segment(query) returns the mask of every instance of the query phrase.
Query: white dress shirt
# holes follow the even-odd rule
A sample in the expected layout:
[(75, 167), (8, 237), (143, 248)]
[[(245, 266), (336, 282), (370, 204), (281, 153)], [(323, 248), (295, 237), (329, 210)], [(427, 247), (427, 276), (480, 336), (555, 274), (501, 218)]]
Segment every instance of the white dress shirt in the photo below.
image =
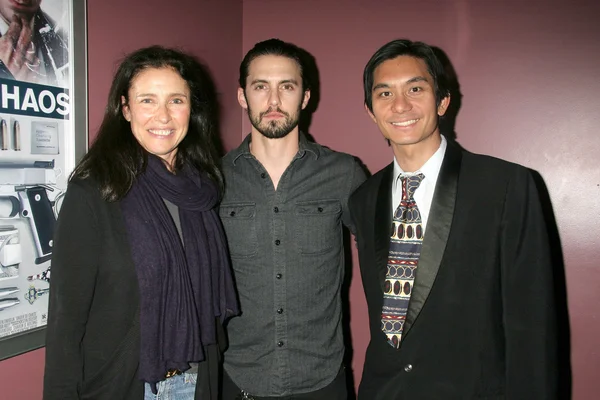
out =
[(414, 198), (421, 214), (423, 231), (425, 233), (429, 214), (436, 184), (439, 173), (448, 143), (442, 134), (441, 139), (440, 147), (420, 169), (414, 172), (405, 173), (402, 169), (394, 156), (394, 177), (392, 187), (392, 216), (400, 203), (402, 196), (402, 187), (400, 177), (403, 175), (410, 176), (422, 173), (424, 178), (414, 194)]

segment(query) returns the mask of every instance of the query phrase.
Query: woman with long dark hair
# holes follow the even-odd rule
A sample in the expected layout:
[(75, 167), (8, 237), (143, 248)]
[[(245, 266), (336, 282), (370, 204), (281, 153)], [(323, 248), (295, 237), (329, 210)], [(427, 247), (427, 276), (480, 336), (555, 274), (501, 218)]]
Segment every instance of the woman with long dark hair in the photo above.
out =
[(222, 188), (222, 176), (218, 168), (217, 102), (214, 87), (207, 71), (194, 57), (176, 50), (155, 46), (139, 50), (126, 57), (117, 70), (110, 92), (106, 111), (95, 142), (73, 172), (61, 210), (54, 238), (44, 385), (44, 399), (149, 399), (216, 399), (219, 380), (220, 348), (223, 344), (222, 322), (239, 312), (228, 259), (226, 240), (216, 210)]

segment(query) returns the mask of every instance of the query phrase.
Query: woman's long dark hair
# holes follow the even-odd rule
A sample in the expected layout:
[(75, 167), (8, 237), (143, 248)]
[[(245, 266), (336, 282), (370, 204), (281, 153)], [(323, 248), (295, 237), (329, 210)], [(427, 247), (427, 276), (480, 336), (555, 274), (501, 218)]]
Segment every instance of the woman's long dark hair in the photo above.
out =
[(119, 67), (112, 83), (104, 116), (95, 141), (72, 173), (70, 179), (80, 179), (91, 178), (98, 184), (103, 198), (108, 201), (115, 201), (124, 197), (130, 189), (136, 178), (146, 167), (148, 154), (138, 142), (131, 131), (130, 123), (123, 117), (121, 97), (128, 99), (128, 93), (134, 78), (142, 71), (149, 68), (173, 68), (188, 84), (191, 95), (191, 112), (188, 133), (179, 145), (173, 170), (180, 170), (184, 164), (190, 164), (216, 183), (222, 191), (223, 185), (223, 177), (218, 167), (220, 156), (218, 125), (218, 105), (215, 87), (208, 71), (195, 57), (177, 50), (156, 46), (139, 49), (125, 57)]

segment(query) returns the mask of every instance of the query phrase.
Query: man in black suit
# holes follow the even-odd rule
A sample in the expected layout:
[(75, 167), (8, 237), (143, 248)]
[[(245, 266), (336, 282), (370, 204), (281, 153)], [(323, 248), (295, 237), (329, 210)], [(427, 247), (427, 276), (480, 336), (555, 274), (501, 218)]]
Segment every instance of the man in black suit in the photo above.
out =
[(362, 279), (368, 304), (371, 336), (358, 397), (366, 400), (389, 399), (551, 399), (557, 397), (557, 356), (555, 304), (552, 272), (547, 232), (536, 187), (529, 171), (524, 167), (487, 156), (469, 153), (440, 135), (438, 121), (448, 109), (450, 94), (444, 69), (428, 44), (395, 39), (374, 53), (364, 70), (365, 109), (392, 147), (394, 161), (366, 181), (350, 198), (350, 209), (355, 225)]

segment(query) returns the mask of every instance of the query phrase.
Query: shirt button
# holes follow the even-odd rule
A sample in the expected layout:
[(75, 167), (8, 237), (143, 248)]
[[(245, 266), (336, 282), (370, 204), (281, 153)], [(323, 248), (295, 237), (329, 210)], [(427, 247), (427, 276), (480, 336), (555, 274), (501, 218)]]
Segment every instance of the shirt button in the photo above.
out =
[(279, 211), (278, 207), (274, 207), (273, 211), (276, 213), (280, 212)]
[(275, 239), (275, 245), (279, 246), (281, 242), (280, 241), (278, 238), (276, 241)]
[(267, 175), (263, 172), (263, 174), (262, 172), (260, 176), (262, 176), (260, 177), (264, 179), (266, 176)]
[(278, 341), (277, 344), (278, 347), (282, 347), (284, 344), (284, 342), (282, 341)]
[(282, 314), (284, 310), (282, 309), (284, 308), (279, 308), (278, 310), (277, 308), (277, 313), (280, 314)]
[(323, 208), (322, 207), (318, 207), (318, 209), (317, 209), (319, 213), (323, 212)]
[(231, 211), (230, 214), (231, 217), (234, 217), (236, 213), (235, 211)]
[(279, 279), (283, 278), (282, 277), (282, 275), (283, 274), (280, 273), (276, 274), (276, 278)]
[(414, 367), (410, 364), (407, 364), (404, 368), (405, 372), (411, 372), (413, 368)]

